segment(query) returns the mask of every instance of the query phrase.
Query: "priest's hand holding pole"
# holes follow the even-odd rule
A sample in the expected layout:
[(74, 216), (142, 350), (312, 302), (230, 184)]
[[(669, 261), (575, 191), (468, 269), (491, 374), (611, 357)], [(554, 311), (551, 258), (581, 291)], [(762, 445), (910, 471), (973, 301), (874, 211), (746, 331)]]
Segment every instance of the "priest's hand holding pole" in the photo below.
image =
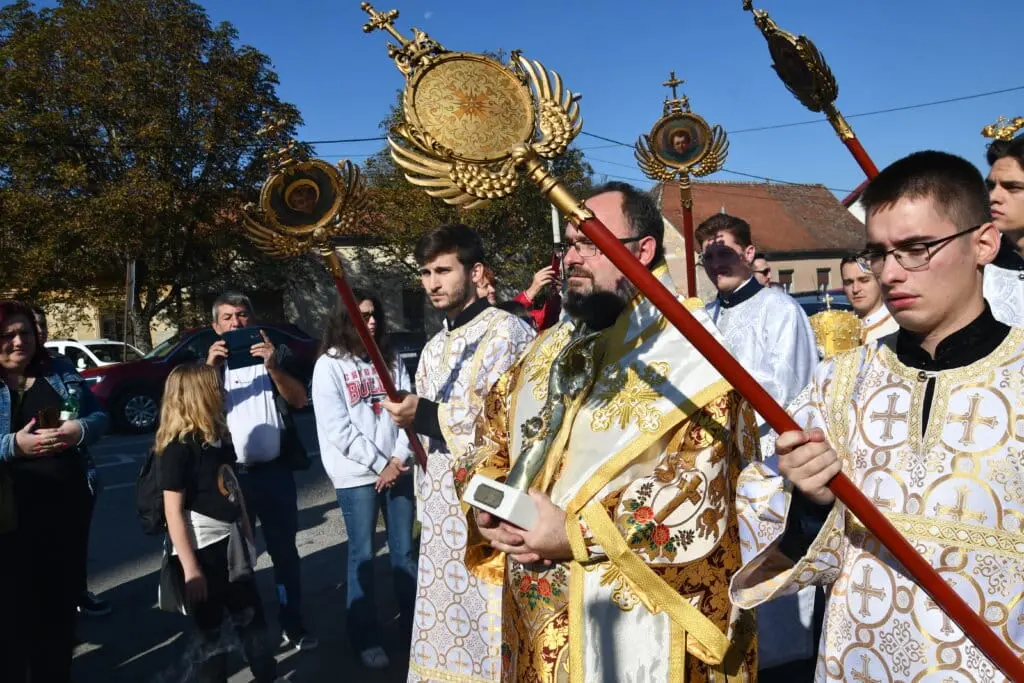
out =
[(831, 505), (836, 499), (835, 494), (828, 488), (828, 484), (842, 469), (841, 463), (835, 451), (826, 440), (824, 432), (816, 428), (808, 432), (802, 431), (788, 431), (779, 436), (776, 445), (780, 473), (789, 480), (812, 502), (819, 505)]
[(416, 394), (400, 392), (400, 401), (396, 402), (389, 400), (385, 400), (381, 402), (382, 407), (390, 414), (393, 420), (398, 427), (403, 429), (412, 428), (419, 400), (419, 398)]

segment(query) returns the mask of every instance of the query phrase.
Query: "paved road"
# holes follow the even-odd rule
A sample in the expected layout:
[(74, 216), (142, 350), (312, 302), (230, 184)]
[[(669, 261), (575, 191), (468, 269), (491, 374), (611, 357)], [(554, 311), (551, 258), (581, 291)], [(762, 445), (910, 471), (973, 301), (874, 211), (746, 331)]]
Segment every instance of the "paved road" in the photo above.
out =
[[(183, 632), (190, 626), (186, 617), (159, 611), (154, 607), (162, 539), (142, 534), (134, 509), (134, 479), (153, 437), (149, 436), (112, 436), (105, 439), (93, 450), (105, 488), (98, 502), (93, 523), (89, 557), (90, 589), (110, 601), (115, 611), (109, 617), (80, 620), (79, 636), (84, 642), (75, 653), (75, 680), (81, 683), (183, 683), (188, 680)], [(332, 487), (319, 462), (312, 413), (297, 418), (303, 439), (314, 458), (313, 468), (297, 475), (300, 515), (299, 551), (303, 559), (303, 589), (307, 627), (320, 638), (320, 648), (309, 652), (282, 652), (280, 673), (292, 681), (404, 681), (408, 654), (399, 643), (385, 548), (378, 556), (380, 618), (384, 625), (392, 667), (384, 673), (366, 671), (349, 649), (345, 633), (344, 581), (347, 539)], [(263, 548), (261, 534), (257, 532), (260, 554), (256, 573), (265, 601), (273, 596), (272, 566)], [(231, 658), (232, 683), (243, 683), (252, 679), (239, 654)], [(276, 634), (275, 605), (265, 605)]]

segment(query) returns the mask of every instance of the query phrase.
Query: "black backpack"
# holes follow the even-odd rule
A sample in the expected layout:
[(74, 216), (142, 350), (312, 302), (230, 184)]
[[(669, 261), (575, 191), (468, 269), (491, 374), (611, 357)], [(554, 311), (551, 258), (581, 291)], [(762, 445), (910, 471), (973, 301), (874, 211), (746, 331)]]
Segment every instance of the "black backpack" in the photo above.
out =
[[(163, 499), (163, 491), (160, 486), (156, 464), (157, 455), (154, 449), (150, 448), (145, 461), (137, 477), (135, 490), (137, 513), (144, 533), (148, 535), (158, 535), (164, 533), (167, 527)], [(202, 455), (200, 448), (196, 458), (195, 471), (195, 476), (198, 476)], [(186, 503), (190, 499), (189, 490), (186, 490)]]
[(137, 478), (135, 491), (137, 511), (141, 524), (143, 532), (148, 535), (160, 535), (166, 530), (166, 521), (163, 502), (163, 491), (159, 485), (155, 450), (151, 448)]

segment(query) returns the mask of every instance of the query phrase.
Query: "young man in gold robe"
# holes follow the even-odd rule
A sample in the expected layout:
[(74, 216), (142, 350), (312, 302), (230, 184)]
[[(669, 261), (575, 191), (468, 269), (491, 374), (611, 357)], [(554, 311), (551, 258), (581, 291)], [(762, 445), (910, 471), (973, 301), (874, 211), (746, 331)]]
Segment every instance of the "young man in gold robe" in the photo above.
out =
[[(507, 681), (564, 682), (645, 680), (649, 682), (751, 680), (756, 673), (756, 639), (751, 616), (731, 606), (727, 586), (741, 559), (734, 507), (735, 481), (743, 465), (758, 456), (755, 416), (714, 369), (584, 235), (571, 226), (566, 230), (567, 319), (544, 333), (492, 390), (474, 444), (464, 456), (455, 480), (466, 484), (477, 474), (501, 480), (518, 458), (544, 453), (530, 493), (538, 509), (538, 522), (527, 532), (486, 514), (470, 512), (477, 534), (467, 550), (467, 565), (480, 577), (505, 584), (502, 629), (503, 679)], [(586, 205), (669, 289), (673, 287), (663, 260), (663, 220), (651, 198), (628, 185), (614, 182), (599, 189)], [(718, 334), (696, 299), (685, 303), (710, 332)]]
[(866, 215), (867, 249), (860, 255), (879, 280), (885, 302), (899, 326), (897, 333), (836, 356), (820, 365), (812, 382), (793, 404), (794, 418), (805, 429), (779, 435), (771, 457), (744, 470), (739, 489), (740, 532), (746, 565), (731, 581), (735, 603), (750, 608), (813, 584), (826, 587), (828, 598), (815, 679), (818, 683), (851, 681), (994, 682), (1006, 680), (907, 574), (889, 552), (836, 499), (826, 484), (840, 469), (861, 489), (917, 550), (1019, 656), (1024, 656), (1024, 440), (1020, 424), (1024, 386), (1024, 330), (999, 322), (983, 296), (983, 274), (999, 250), (1000, 233), (992, 221), (982, 175), (969, 161), (942, 152), (920, 152), (895, 162), (873, 180), (862, 195)]

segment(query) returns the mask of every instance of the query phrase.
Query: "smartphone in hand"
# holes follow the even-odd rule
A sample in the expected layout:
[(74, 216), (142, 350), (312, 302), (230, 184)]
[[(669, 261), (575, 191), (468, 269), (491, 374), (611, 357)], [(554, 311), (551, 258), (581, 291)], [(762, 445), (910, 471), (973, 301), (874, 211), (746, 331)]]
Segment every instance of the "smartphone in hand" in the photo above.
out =
[(228, 348), (227, 367), (234, 369), (248, 367), (263, 363), (263, 359), (253, 356), (250, 350), (253, 345), (264, 342), (259, 327), (247, 327), (226, 332), (220, 336)]
[(60, 416), (60, 411), (59, 407), (47, 407), (39, 410), (37, 414), (37, 427), (41, 429), (55, 429), (59, 427), (61, 423)]

